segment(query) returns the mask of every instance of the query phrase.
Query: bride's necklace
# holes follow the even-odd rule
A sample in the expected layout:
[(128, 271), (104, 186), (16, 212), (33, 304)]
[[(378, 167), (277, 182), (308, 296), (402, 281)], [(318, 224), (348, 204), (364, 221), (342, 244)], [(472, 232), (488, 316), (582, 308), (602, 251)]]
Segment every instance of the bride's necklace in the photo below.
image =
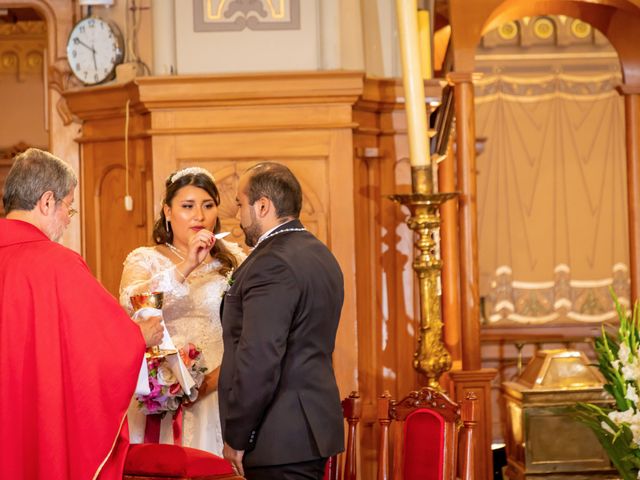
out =
[(181, 260), (184, 261), (185, 259), (185, 254), (176, 247), (171, 244), (167, 242), (165, 245), (169, 250)]
[(255, 246), (256, 249), (263, 241), (283, 233), (290, 232), (306, 231), (306, 228), (302, 227), (303, 228), (287, 228), (280, 230), (274, 231), (258, 241)]
[[(185, 261), (186, 256), (187, 255), (173, 245), (167, 242), (165, 245), (173, 254), (177, 256), (180, 260)], [(201, 265), (211, 263), (205, 259), (205, 261), (203, 261)]]

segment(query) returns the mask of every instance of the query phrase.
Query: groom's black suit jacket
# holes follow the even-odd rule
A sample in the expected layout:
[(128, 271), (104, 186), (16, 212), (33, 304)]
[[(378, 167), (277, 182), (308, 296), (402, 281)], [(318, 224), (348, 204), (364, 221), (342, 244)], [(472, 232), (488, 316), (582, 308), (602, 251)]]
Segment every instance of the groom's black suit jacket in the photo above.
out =
[(243, 464), (247, 467), (296, 463), (331, 456), (343, 450), (343, 417), (332, 362), (335, 339), (344, 297), (343, 277), (337, 261), (325, 245), (307, 231), (282, 231), (293, 228), (303, 228), (297, 219), (279, 227), (273, 236), (260, 243), (233, 275), (233, 283), (224, 298), (222, 317), (224, 352), (219, 380), (219, 402), (224, 441), (235, 449), (246, 450)]

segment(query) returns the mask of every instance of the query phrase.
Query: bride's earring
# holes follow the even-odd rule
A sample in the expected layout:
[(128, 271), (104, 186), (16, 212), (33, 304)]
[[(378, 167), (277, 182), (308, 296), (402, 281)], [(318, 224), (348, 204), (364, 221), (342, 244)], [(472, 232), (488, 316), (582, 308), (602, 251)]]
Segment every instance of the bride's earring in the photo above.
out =
[(165, 219), (165, 225), (167, 233), (170, 232), (170, 223), (168, 219)]

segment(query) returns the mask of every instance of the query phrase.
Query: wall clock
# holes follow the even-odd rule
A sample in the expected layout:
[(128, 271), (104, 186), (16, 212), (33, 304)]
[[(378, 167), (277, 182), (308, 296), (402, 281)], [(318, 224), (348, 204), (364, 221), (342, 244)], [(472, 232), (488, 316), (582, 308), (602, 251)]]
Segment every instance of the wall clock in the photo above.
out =
[(115, 72), (115, 68), (123, 59), (123, 37), (116, 25), (111, 22), (96, 17), (89, 17), (82, 20), (75, 25), (69, 37), (67, 44), (67, 57), (72, 72), (79, 80), (88, 85), (94, 85), (112, 78)]

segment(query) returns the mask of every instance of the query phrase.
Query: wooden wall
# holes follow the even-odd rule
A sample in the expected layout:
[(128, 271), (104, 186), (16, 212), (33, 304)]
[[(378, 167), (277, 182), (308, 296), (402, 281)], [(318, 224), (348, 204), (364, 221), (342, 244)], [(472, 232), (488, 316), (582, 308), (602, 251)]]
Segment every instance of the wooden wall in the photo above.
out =
[[(302, 220), (308, 228), (330, 247), (338, 259), (345, 274), (346, 298), (335, 353), (338, 380), (343, 397), (357, 387), (356, 229), (353, 222), (354, 208), (352, 141), (353, 134), (352, 107), (362, 89), (362, 73), (310, 73), (271, 75), (168, 77), (144, 77), (131, 83), (68, 91), (65, 96), (71, 111), (84, 121), (80, 139), (82, 160), (83, 240), (85, 257), (99, 279), (112, 293), (117, 294), (123, 261), (127, 253), (138, 246), (151, 244), (152, 225), (159, 211), (166, 177), (177, 169), (195, 165), (207, 168), (215, 175), (222, 197), (220, 212), (223, 228), (232, 232), (233, 240), (242, 243), (243, 237), (236, 218), (235, 196), (238, 176), (252, 164), (264, 160), (280, 161), (290, 166), (301, 182), (304, 194)], [(128, 213), (123, 206), (125, 187), (124, 129), (126, 102), (130, 100), (129, 155), (130, 193), (134, 199), (134, 210)]]

